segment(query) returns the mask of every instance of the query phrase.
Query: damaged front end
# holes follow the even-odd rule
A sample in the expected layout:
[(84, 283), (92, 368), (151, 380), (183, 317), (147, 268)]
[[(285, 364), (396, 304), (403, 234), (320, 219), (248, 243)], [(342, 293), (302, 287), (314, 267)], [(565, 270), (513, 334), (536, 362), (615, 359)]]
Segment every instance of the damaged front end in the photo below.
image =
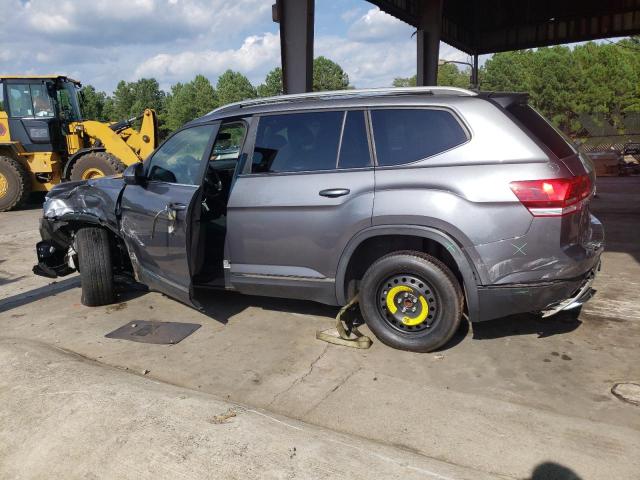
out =
[(33, 273), (50, 278), (62, 277), (78, 270), (78, 261), (74, 245), (76, 231), (85, 226), (98, 226), (106, 228), (116, 235), (118, 231), (117, 208), (119, 197), (123, 187), (122, 179), (115, 178), (102, 178), (94, 180), (77, 182), (67, 182), (57, 185), (47, 194), (43, 207), (43, 216), (40, 221), (40, 232), (42, 240), (36, 244), (36, 250), (38, 262), (33, 268)]

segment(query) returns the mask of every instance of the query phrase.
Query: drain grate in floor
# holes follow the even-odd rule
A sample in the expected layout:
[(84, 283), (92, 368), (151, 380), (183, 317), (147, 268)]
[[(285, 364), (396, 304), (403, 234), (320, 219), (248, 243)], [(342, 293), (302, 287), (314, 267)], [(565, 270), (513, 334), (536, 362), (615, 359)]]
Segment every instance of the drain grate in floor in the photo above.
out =
[(200, 324), (171, 322), (145, 321), (132, 321), (104, 336), (108, 338), (121, 339), (144, 343), (161, 344), (177, 344), (202, 326)]
[(611, 390), (612, 394), (621, 400), (631, 404), (640, 406), (640, 384), (632, 383), (616, 383)]

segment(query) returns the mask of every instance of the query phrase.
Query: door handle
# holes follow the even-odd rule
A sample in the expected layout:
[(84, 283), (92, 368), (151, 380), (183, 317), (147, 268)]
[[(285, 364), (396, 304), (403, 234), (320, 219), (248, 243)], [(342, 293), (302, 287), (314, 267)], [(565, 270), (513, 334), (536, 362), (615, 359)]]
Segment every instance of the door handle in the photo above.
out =
[(169, 209), (176, 211), (182, 211), (187, 209), (187, 205), (180, 203), (170, 203), (168, 206)]
[(158, 211), (154, 217), (152, 225), (151, 238), (153, 239), (155, 234), (156, 226), (159, 217), (164, 214), (169, 221), (168, 232), (169, 234), (173, 233), (175, 229), (176, 213), (179, 211), (183, 211), (187, 209), (187, 205), (180, 203), (171, 203), (166, 205), (164, 209)]
[(350, 190), (345, 188), (332, 188), (330, 189), (325, 189), (320, 191), (318, 195), (331, 198), (334, 198), (347, 195), (350, 193)]

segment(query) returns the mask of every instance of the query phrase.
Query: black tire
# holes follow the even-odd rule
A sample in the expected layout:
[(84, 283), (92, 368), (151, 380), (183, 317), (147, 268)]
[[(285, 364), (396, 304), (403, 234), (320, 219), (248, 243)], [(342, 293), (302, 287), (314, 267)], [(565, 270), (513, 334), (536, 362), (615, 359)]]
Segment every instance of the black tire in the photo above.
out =
[(26, 168), (18, 161), (13, 158), (5, 156), (0, 156), (0, 212), (8, 211), (22, 205), (27, 199), (31, 191), (31, 178)]
[(84, 180), (90, 178), (96, 178), (100, 176), (109, 176), (121, 173), (125, 170), (126, 166), (116, 157), (106, 152), (101, 151), (97, 152), (90, 152), (82, 156), (76, 160), (72, 167), (70, 175), (70, 181)]
[(111, 252), (108, 232), (101, 228), (87, 227), (78, 230), (75, 236), (82, 291), (81, 303), (87, 306), (98, 306), (113, 303), (115, 299)]
[[(399, 251), (387, 255), (374, 262), (365, 273), (360, 288), (360, 306), (366, 324), (379, 340), (389, 346), (399, 349), (417, 352), (429, 352), (437, 349), (447, 343), (459, 328), (462, 315), (464, 298), (460, 284), (449, 268), (436, 258), (421, 252), (411, 251)], [(391, 313), (388, 306), (390, 301), (396, 311)], [(398, 308), (407, 307), (407, 313), (402, 313)], [(399, 287), (410, 289), (397, 291)], [(421, 323), (410, 324), (414, 320)], [(424, 318), (420, 320), (423, 310)]]

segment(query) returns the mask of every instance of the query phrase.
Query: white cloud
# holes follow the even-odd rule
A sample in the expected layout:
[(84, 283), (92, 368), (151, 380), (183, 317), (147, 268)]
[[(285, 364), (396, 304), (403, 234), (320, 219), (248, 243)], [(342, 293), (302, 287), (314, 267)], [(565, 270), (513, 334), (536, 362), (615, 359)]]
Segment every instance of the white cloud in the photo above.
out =
[(135, 77), (153, 77), (167, 79), (181, 80), (190, 78), (199, 73), (215, 77), (230, 68), (242, 72), (255, 82), (262, 80), (267, 69), (278, 64), (280, 51), (279, 34), (267, 33), (247, 37), (239, 48), (219, 51), (213, 50), (184, 51), (176, 53), (164, 53), (158, 54), (142, 62), (135, 72)]
[(414, 28), (375, 7), (369, 10), (352, 24), (348, 32), (348, 37), (353, 40), (367, 42), (385, 42), (390, 39), (405, 38), (409, 39)]

